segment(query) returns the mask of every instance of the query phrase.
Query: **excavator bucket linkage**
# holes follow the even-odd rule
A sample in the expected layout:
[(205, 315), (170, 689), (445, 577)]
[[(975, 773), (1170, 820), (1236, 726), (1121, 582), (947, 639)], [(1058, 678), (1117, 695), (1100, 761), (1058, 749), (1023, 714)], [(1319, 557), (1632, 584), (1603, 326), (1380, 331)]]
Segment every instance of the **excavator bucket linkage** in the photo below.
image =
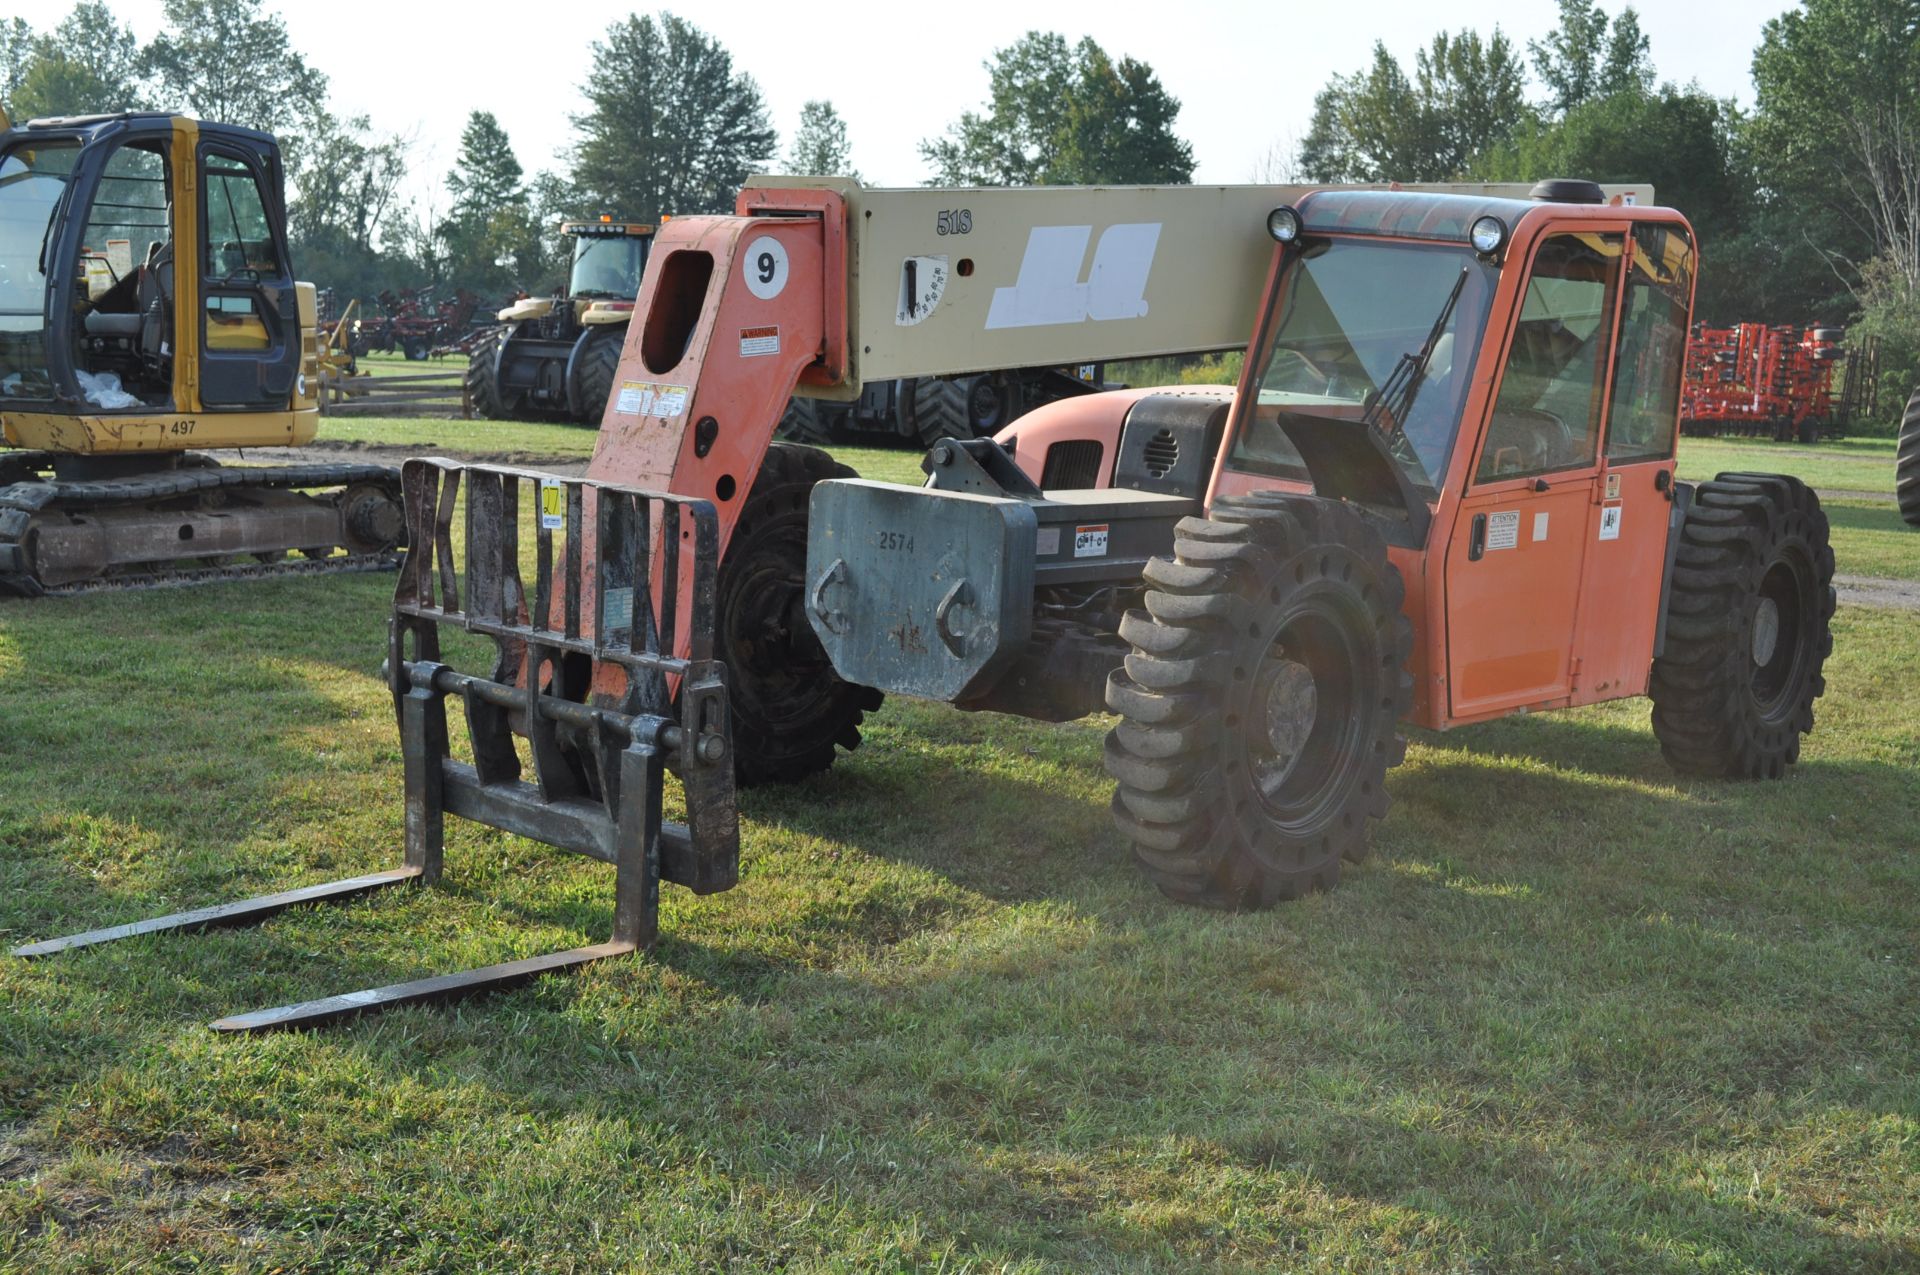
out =
[[(224, 1032), (310, 1026), (397, 1005), (443, 1001), (507, 986), (653, 946), (662, 879), (705, 893), (728, 889), (737, 879), (738, 827), (724, 666), (712, 659), (719, 526), (711, 503), (587, 480), (424, 458), (407, 462), (402, 483), (414, 541), (396, 588), (387, 667), (402, 736), (405, 779), (405, 855), (400, 868), (19, 947), (13, 955), (31, 958), (143, 934), (250, 924), (298, 904), (350, 899), (388, 885), (437, 881), (442, 869), (445, 816), (449, 813), (615, 865), (616, 876), (611, 940), (597, 945), (223, 1018), (212, 1025)], [(497, 657), (490, 677), (469, 675), (441, 661), (441, 624), (492, 640)], [(445, 706), (449, 696), (463, 701), (472, 764), (453, 759)], [(664, 775), (670, 767), (683, 781), (686, 823), (662, 818)], [(522, 517), (532, 531), (533, 591), (523, 582)], [(464, 571), (457, 571), (455, 523), (464, 485)], [(525, 734), (534, 780), (524, 781), (515, 732)]]

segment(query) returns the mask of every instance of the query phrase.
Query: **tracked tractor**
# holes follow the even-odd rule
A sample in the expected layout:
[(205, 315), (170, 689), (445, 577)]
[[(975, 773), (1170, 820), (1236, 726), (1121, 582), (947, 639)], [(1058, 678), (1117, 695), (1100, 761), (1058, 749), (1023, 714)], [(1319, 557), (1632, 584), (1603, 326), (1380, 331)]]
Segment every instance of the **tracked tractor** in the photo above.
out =
[(295, 281), (288, 252), (280, 148), (266, 133), (161, 114), (39, 120), (0, 131), (0, 429), (8, 450), (0, 450), (0, 593), (27, 594), (286, 573), (391, 568), (403, 531), (397, 471), (374, 465), (302, 464), (218, 466), (195, 449), (298, 446), (312, 441), (318, 424), (319, 354), (314, 286)]
[[(388, 668), (406, 756), (406, 863), (388, 873), (32, 946), (33, 956), (159, 928), (252, 921), (286, 905), (438, 876), (449, 813), (614, 863), (617, 883), (609, 944), (224, 1019), (235, 1030), (300, 1024), (491, 988), (651, 944), (663, 880), (710, 893), (737, 880), (736, 784), (799, 780), (833, 764), (886, 693), (1054, 721), (1111, 713), (1105, 748), (1117, 832), (1161, 891), (1191, 904), (1248, 909), (1333, 887), (1388, 809), (1406, 722), (1441, 731), (1516, 714), (1650, 695), (1655, 738), (1677, 772), (1704, 780), (1778, 779), (1800, 757), (1830, 649), (1833, 559), (1819, 499), (1795, 478), (1743, 472), (1683, 483), (1673, 473), (1680, 384), (1697, 268), (1691, 227), (1648, 193), (1571, 182), (1442, 192), (1232, 188), (875, 192), (840, 183), (755, 185), (735, 215), (678, 218), (661, 232), (585, 479), (416, 459), (404, 476), (414, 547), (396, 589)], [(1243, 348), (1239, 385), (1091, 394), (1037, 409), (993, 439), (943, 441), (926, 454), (924, 486), (863, 481), (818, 450), (770, 440), (791, 393), (848, 402), (868, 379)], [(441, 639), (448, 627), (492, 641), (484, 666), (457, 669)], [(934, 238), (934, 212), (969, 206), (977, 234), (962, 246)], [(679, 774), (686, 821), (663, 821), (662, 776)], [(455, 757), (448, 702), (459, 703), (469, 742)]]
[(480, 339), (470, 352), (465, 386), (476, 411), (489, 418), (545, 417), (583, 424), (597, 424), (604, 410), (655, 230), (652, 225), (616, 220), (605, 213), (595, 220), (562, 222), (559, 232), (573, 242), (572, 261), (566, 296), (520, 299), (497, 313), (500, 326)]

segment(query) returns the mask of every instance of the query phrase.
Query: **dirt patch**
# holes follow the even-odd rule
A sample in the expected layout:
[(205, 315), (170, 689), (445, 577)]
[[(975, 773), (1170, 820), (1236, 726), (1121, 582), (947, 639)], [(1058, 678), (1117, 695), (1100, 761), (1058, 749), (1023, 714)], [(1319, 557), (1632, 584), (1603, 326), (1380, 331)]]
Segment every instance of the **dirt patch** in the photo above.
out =
[(0, 1184), (34, 1176), (46, 1165), (52, 1162), (53, 1157), (24, 1145), (22, 1141), (25, 1125), (0, 1125)]
[(1851, 604), (1894, 609), (1920, 610), (1920, 581), (1902, 580), (1851, 575), (1836, 573), (1833, 580), (1839, 600)]

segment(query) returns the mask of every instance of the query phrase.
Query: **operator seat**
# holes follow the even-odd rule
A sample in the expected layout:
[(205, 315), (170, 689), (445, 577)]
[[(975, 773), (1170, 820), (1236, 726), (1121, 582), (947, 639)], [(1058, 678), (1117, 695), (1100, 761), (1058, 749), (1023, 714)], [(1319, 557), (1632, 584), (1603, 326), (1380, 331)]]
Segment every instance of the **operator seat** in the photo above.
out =
[(171, 359), (172, 344), (168, 339), (172, 323), (172, 305), (174, 293), (173, 249), (171, 239), (150, 242), (146, 261), (142, 268), (138, 292), (139, 313), (141, 317), (140, 352), (150, 363), (159, 364)]

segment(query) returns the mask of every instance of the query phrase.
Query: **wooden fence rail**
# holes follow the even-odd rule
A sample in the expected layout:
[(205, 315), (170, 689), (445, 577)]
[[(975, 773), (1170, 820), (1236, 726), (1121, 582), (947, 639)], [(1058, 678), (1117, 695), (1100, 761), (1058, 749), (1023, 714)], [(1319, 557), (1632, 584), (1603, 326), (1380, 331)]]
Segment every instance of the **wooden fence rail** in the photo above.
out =
[(463, 367), (430, 373), (383, 376), (323, 376), (319, 407), (323, 415), (452, 416), (469, 419), (473, 416), (472, 402), (466, 390)]

